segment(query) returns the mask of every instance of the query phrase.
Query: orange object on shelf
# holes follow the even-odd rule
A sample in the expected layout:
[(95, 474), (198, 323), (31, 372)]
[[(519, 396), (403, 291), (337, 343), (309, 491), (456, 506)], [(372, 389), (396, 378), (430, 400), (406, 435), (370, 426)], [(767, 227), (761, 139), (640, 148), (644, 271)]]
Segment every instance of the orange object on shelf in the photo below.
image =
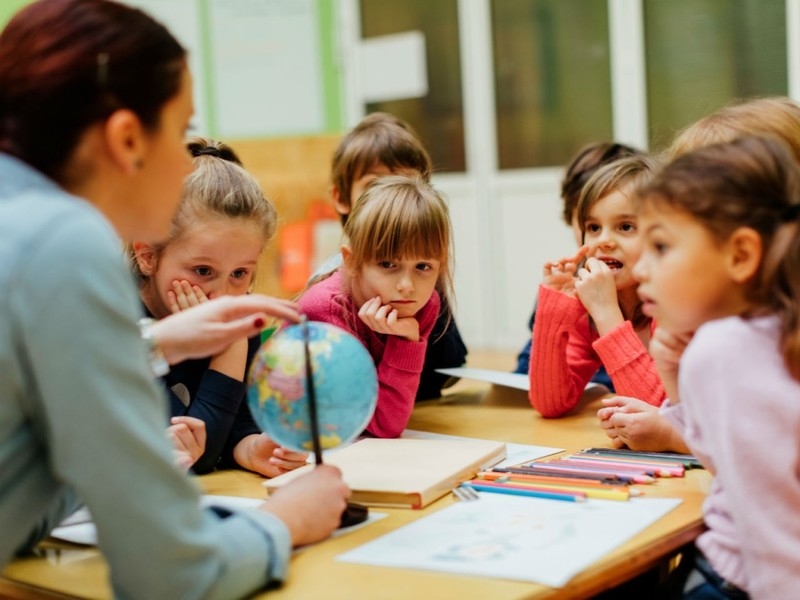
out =
[(314, 241), (322, 236), (317, 235), (317, 229), (330, 228), (330, 221), (338, 221), (338, 215), (327, 200), (314, 200), (307, 206), (306, 219), (284, 225), (279, 232), (280, 285), (286, 291), (293, 294), (302, 291), (320, 260), (324, 260), (327, 256), (317, 256), (318, 250)]

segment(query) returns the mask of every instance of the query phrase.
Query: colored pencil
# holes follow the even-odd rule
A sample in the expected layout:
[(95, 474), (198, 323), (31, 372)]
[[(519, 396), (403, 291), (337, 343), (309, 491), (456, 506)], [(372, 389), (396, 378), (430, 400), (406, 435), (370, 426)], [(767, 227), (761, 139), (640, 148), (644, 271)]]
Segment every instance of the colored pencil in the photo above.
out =
[(480, 483), (466, 482), (462, 486), (471, 488), (476, 491), (521, 496), (532, 497), (555, 500), (575, 502), (582, 502), (586, 500), (586, 494), (537, 490), (520, 486), (494, 484), (491, 482)]
[(683, 465), (677, 464), (669, 464), (662, 462), (631, 458), (613, 457), (609, 457), (601, 455), (581, 454), (573, 454), (565, 458), (572, 460), (591, 461), (597, 463), (636, 467), (647, 469), (649, 474), (664, 477), (683, 477), (685, 473), (685, 469)]
[(600, 480), (587, 479), (574, 477), (563, 477), (555, 475), (536, 475), (489, 471), (486, 471), (478, 473), (478, 478), (492, 481), (502, 481), (523, 482), (536, 484), (540, 483), (544, 485), (562, 485), (586, 487), (592, 487), (602, 489), (627, 489), (628, 485), (620, 485), (617, 483), (610, 483)]
[(574, 459), (570, 457), (547, 461), (547, 464), (558, 466), (585, 468), (616, 472), (635, 475), (635, 474), (646, 475), (652, 477), (658, 476), (656, 470), (638, 466), (622, 465), (609, 461), (597, 461)]
[(644, 457), (638, 457), (626, 455), (618, 455), (595, 453), (589, 453), (579, 452), (567, 456), (578, 458), (601, 460), (605, 460), (635, 464), (651, 465), (657, 467), (684, 470), (687, 468), (684, 463), (678, 461), (662, 460), (654, 458)]
[(682, 467), (675, 467), (655, 466), (638, 463), (628, 463), (621, 461), (606, 459), (586, 457), (581, 457), (573, 455), (564, 458), (555, 460), (550, 462), (590, 466), (632, 473), (639, 473), (654, 477), (682, 477), (684, 471)]
[[(629, 500), (632, 490), (627, 487), (622, 488), (613, 486), (588, 486), (533, 482), (510, 479), (511, 480), (493, 480), (499, 484), (506, 484), (510, 483), (517, 486), (544, 491), (549, 491), (571, 493), (583, 493), (589, 498), (603, 499), (625, 501)], [(475, 483), (482, 484), (487, 483), (492, 480), (479, 480)]]
[(625, 473), (620, 471), (604, 470), (585, 466), (567, 465), (556, 465), (548, 463), (537, 463), (536, 469), (568, 476), (581, 474), (591, 476), (600, 479), (606, 479), (611, 480), (616, 479), (632, 483), (647, 484), (655, 482), (655, 478), (647, 475)]
[(608, 478), (600, 477), (594, 474), (578, 473), (569, 473), (565, 474), (554, 472), (550, 470), (539, 469), (534, 467), (519, 466), (505, 468), (497, 467), (492, 468), (492, 472), (532, 475), (551, 478), (558, 478), (567, 477), (571, 479), (578, 479), (611, 485), (626, 486), (631, 482), (621, 480), (615, 477)]
[[(619, 456), (585, 453), (578, 453), (567, 456), (573, 458), (585, 460), (591, 460), (612, 461), (616, 463), (638, 465), (656, 469), (667, 469), (675, 476), (683, 476), (683, 472), (688, 468), (684, 464), (675, 462), (624, 456)], [(675, 474), (680, 472), (680, 475)]]
[(625, 456), (654, 459), (683, 464), (685, 468), (704, 468), (697, 458), (691, 455), (667, 452), (655, 452), (637, 451), (626, 449), (618, 449), (590, 447), (582, 450), (581, 453), (587, 453), (614, 456)]

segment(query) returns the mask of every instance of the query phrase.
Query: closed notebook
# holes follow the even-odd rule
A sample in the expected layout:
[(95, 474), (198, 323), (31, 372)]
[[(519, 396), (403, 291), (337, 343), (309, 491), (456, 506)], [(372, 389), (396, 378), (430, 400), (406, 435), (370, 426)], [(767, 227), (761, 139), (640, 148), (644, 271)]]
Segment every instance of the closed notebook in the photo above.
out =
[[(364, 439), (344, 448), (326, 454), (325, 462), (341, 469), (344, 480), (352, 490), (351, 501), (373, 506), (421, 508), (441, 497), (462, 482), (472, 479), (480, 470), (490, 467), (506, 457), (506, 444), (501, 442), (473, 439), (446, 440), (414, 439)], [(313, 464), (301, 468), (266, 481), (264, 485), (269, 492), (314, 468)]]

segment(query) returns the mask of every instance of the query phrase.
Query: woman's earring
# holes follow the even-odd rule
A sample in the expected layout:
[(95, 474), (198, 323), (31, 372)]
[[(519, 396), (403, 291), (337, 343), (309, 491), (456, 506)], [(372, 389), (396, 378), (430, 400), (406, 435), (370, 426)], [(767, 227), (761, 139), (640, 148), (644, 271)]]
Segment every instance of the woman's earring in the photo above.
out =
[(143, 158), (139, 157), (134, 160), (134, 166), (137, 171), (142, 169), (144, 164)]

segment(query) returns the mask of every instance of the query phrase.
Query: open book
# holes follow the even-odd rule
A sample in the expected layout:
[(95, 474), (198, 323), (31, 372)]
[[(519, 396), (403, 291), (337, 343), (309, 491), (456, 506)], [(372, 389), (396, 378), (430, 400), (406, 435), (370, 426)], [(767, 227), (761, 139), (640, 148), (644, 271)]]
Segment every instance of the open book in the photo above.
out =
[[(325, 462), (340, 467), (344, 480), (352, 490), (351, 501), (374, 506), (384, 506), (422, 508), (445, 494), (462, 482), (473, 478), (480, 470), (490, 467), (506, 457), (506, 445), (502, 442), (474, 439), (371, 439), (364, 439), (344, 448), (326, 454)], [(269, 480), (263, 483), (269, 492), (315, 467), (309, 465)]]

